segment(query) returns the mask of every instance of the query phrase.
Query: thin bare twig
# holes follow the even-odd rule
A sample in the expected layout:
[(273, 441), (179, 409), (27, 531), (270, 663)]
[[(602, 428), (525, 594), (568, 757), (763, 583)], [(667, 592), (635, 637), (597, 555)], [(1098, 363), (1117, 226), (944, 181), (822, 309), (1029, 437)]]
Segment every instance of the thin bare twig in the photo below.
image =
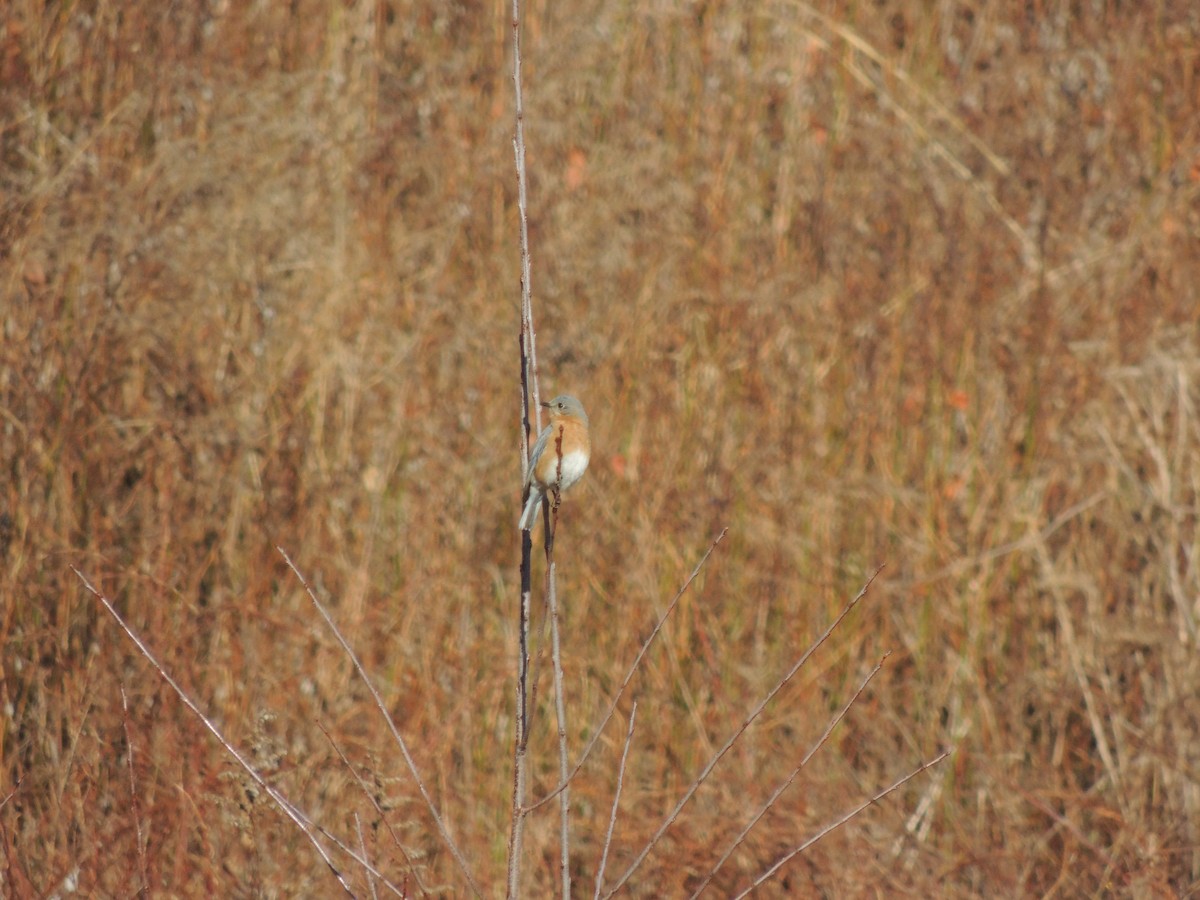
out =
[(617, 775), (617, 781), (611, 813), (601, 857), (596, 876), (594, 898), (599, 898), (602, 887), (603, 876), (606, 866), (618, 811), (619, 801), (623, 785), (623, 780), (627, 759), (631, 744), (635, 726), (637, 702), (633, 701), (626, 737)]
[[(354, 814), (355, 827), (359, 843), (359, 852), (364, 859), (368, 858), (366, 846), (359, 815), (356, 810)], [(376, 891), (374, 878), (370, 874), (368, 869), (368, 884), (373, 900), (378, 900), (378, 896)]]
[(407, 891), (395, 885), (366, 859), (321, 825), (312, 821), (301, 811), (293, 807), (294, 811), (309, 825), (330, 841), (340, 850), (356, 862), (371, 876), (377, 879), (386, 887), (398, 896), (405, 899), (409, 896)]
[(821, 830), (815, 835), (788, 853), (764, 872), (742, 892), (735, 896), (735, 900), (740, 900), (768, 880), (789, 861), (815, 844), (830, 833), (848, 822), (870, 806), (878, 802), (918, 775), (942, 761), (950, 755), (951, 750), (944, 750), (935, 758), (925, 763), (890, 786), (876, 794), (845, 815)]
[(409, 750), (386, 706), (358, 658), (324, 606), (316, 596), (314, 591), (283, 548), (277, 546), (277, 550), (298, 579), (318, 611), (353, 664), (358, 674), (370, 693), (401, 751), (407, 767), (444, 843), (450, 851), (472, 891), (477, 897), (482, 895), (465, 859), (447, 829), (437, 808), (425, 787)]
[(318, 719), (316, 723), (334, 750), (338, 755), (346, 769), (352, 776), (388, 831), (396, 847), (404, 859), (416, 882), (422, 896), (428, 896), (429, 893), (420, 876), (415, 863), (405, 849), (382, 808), (367, 785), (323, 724)]
[(132, 812), (134, 816), (138, 860), (142, 886), (138, 894), (149, 896), (149, 883), (140, 805), (136, 783), (134, 763), (134, 748), (129, 727), (129, 713), (127, 696), (122, 683), (120, 689), (122, 704), (122, 722), (126, 743)]
[(835, 728), (841, 721), (861, 695), (869, 683), (881, 669), (884, 661), (890, 656), (890, 650), (866, 677), (845, 705), (829, 722), (824, 732), (804, 757), (800, 763), (772, 794), (755, 815), (749, 821), (728, 849), (713, 866), (691, 896), (693, 900), (704, 891), (714, 876), (743, 842), (751, 831), (785, 791), (794, 781), (800, 772), (827, 741)]
[(725, 755), (770, 702), (789, 682), (848, 615), (866, 593), (882, 568), (882, 565), (870, 577), (859, 592), (747, 717), (709, 761), (628, 868), (605, 896), (610, 898), (629, 879), (649, 854), (653, 848), (675, 821), (679, 814)]
[(22, 778), (18, 778), (13, 788), (0, 802), (0, 810), (3, 809), (21, 787)]
[[(347, 895), (355, 896), (345, 878), (335, 865), (316, 834), (312, 824), (286, 799), (282, 793), (265, 779), (243, 755), (228, 741), (214, 723), (187, 694), (163, 667), (148, 647), (120, 615), (107, 597), (97, 590), (79, 570), (72, 566), (72, 570), (90, 593), (100, 601), (162, 678), (169, 685), (184, 704), (202, 723), (251, 778), (305, 834)], [(362, 860), (358, 860), (365, 865), (370, 865)]]
[(533, 811), (551, 800), (567, 787), (583, 766), (615, 712), (619, 701), (637, 671), (644, 656), (682, 597), (697, 577), (712, 553), (728, 532), (726, 527), (713, 541), (697, 565), (667, 607), (642, 645), (611, 702), (609, 709), (593, 733), (592, 737), (567, 778), (548, 794), (528, 807), (526, 811)]

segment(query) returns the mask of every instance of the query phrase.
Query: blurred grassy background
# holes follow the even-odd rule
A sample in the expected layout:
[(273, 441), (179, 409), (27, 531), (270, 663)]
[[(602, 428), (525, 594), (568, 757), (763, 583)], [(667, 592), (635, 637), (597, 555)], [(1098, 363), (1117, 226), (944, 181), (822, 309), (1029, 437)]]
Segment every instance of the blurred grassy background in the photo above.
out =
[[(894, 655), (825, 749), (716, 880), (723, 896), (841, 812), (949, 744), (955, 756), (794, 861), (765, 894), (1171, 897), (1200, 887), (1200, 582), (1197, 516), (1200, 458), (1200, 10), (1184, 0), (1139, 4), (824, 2), (534, 3), (527, 9), (525, 36), (533, 275), (543, 393), (577, 392), (592, 414), (595, 454), (588, 478), (566, 499), (558, 547), (574, 757), (657, 615), (722, 526), (731, 530), (634, 682), (640, 710), (609, 871), (620, 873), (710, 754), (879, 563), (888, 566), (851, 619), (726, 761), (633, 880), (635, 896), (678, 896), (695, 883), (885, 650)], [(0, 29), (0, 459), (6, 472), (0, 497), (0, 797), (0, 871), (5, 894), (128, 896), (142, 888), (139, 821), (152, 894), (318, 897), (337, 887), (304, 839), (247, 782), (68, 571), (75, 564), (111, 596), (188, 690), (303, 810), (347, 838), (360, 815), (369, 850), (398, 882), (405, 862), (318, 727), (324, 725), (371, 781), (429, 890), (454, 896), (463, 888), (369, 699), (273, 547), (283, 545), (326, 597), (387, 698), (445, 815), (483, 884), (502, 884), (510, 785), (518, 546), (518, 262), (507, 3), (15, 3)], [(618, 720), (575, 786), (573, 862), (584, 887), (594, 878), (624, 735)], [(556, 815), (548, 806), (529, 826), (528, 895), (548, 896), (554, 883)], [(545, 665), (532, 770), (535, 796), (557, 780)]]

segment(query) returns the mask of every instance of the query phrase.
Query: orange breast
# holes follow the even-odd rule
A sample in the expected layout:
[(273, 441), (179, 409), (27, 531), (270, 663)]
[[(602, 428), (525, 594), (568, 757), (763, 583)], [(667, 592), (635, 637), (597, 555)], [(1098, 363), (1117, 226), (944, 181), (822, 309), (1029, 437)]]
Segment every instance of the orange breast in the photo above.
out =
[(552, 417), (549, 425), (551, 432), (549, 440), (537, 465), (536, 478), (542, 484), (547, 486), (559, 480), (559, 441), (561, 438), (561, 478), (563, 488), (568, 487), (580, 478), (587, 467), (590, 454), (590, 437), (587, 427), (576, 418)]

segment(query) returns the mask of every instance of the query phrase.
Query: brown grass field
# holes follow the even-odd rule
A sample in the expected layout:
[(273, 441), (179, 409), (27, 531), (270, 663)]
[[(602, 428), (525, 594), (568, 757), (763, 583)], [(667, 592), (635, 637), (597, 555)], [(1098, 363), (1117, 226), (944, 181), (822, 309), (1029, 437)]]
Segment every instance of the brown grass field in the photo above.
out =
[[(652, 647), (572, 791), (570, 862), (578, 894), (592, 895), (633, 699), (639, 705), (606, 872), (621, 874), (713, 753), (875, 570), (885, 566), (861, 603), (727, 755), (620, 895), (685, 898), (884, 655), (891, 656), (824, 746), (720, 871), (705, 896), (730, 896), (827, 824), (948, 747), (953, 754), (793, 859), (757, 894), (808, 897), (1198, 897), (1200, 892), (1200, 8), (1189, 0), (1145, 2), (534, 2), (522, 13), (533, 284), (542, 396), (576, 392), (590, 410), (595, 451), (587, 478), (564, 499), (556, 544), (570, 753), (577, 757), (655, 621), (721, 530), (730, 529)], [(276, 546), (293, 558), (363, 659), (485, 896), (503, 895), (512, 783), (520, 512), (519, 252), (509, 3), (297, 1), (290, 4), (12, 0), (0, 14), (0, 896), (335, 897), (342, 890), (312, 846), (189, 711), (71, 570), (72, 565), (109, 597), (181, 686), (280, 792), (412, 896), (468, 894), (378, 709)], [(526, 897), (556, 895), (558, 812), (551, 803), (529, 817), (522, 871)], [(541, 659), (531, 747), (533, 797), (554, 787), (559, 771), (549, 664)], [(334, 850), (356, 896), (384, 887)], [(535, 595), (534, 637), (543, 648), (543, 606)]]

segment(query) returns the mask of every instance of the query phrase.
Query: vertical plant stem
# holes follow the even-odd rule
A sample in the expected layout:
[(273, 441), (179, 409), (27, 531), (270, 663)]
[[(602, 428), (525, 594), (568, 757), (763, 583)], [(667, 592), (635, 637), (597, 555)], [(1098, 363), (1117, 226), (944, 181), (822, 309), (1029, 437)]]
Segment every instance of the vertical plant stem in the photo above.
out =
[[(520, 0), (512, 0), (513, 73), (515, 114), (514, 154), (517, 174), (521, 262), (521, 366), (523, 439), (521, 443), (522, 475), (528, 472), (528, 450), (531, 425), (530, 406), (539, 432), (541, 415), (537, 377), (535, 330), (533, 324), (531, 292), (531, 266), (529, 248), (527, 214), (527, 187), (524, 132), (524, 113), (521, 77)], [(520, 861), (525, 813), (524, 807), (527, 776), (528, 710), (529, 634), (531, 581), (531, 538), (529, 533), (522, 531), (521, 589), (516, 700), (512, 818), (508, 852), (507, 896), (514, 899), (520, 895)]]
[(534, 434), (540, 432), (541, 424), (540, 394), (537, 377), (536, 337), (533, 321), (531, 279), (531, 264), (528, 233), (528, 202), (523, 94), (521, 75), (520, 0), (512, 0), (513, 69), (515, 120), (514, 150), (518, 187), (519, 232), (520, 236), (522, 305), (521, 310), (523, 351), (522, 367), (523, 399), (525, 406), (526, 455), (530, 427), (528, 411), (532, 406), (536, 427)]
[[(563, 686), (563, 672), (561, 660), (559, 622), (556, 583), (556, 567), (552, 560), (548, 564), (548, 590), (551, 624), (552, 651), (559, 750), (560, 777), (565, 784), (569, 773), (565, 706)], [(563, 898), (570, 898), (571, 886), (569, 863), (569, 786), (559, 794), (561, 831), (560, 836), (560, 855)], [(552, 550), (548, 550), (548, 555), (552, 555)]]
[(527, 773), (528, 714), (529, 632), (530, 617), (532, 540), (529, 531), (522, 531), (521, 591), (519, 617), (519, 638), (514, 747), (514, 765), (512, 807), (508, 853), (507, 897), (513, 900), (520, 895), (519, 863), (522, 847), (524, 819), (527, 813), (524, 807)]
[[(562, 450), (563, 430), (561, 426), (555, 439), (555, 448), (557, 456), (555, 483), (552, 489), (553, 503), (548, 517), (545, 543), (547, 566), (547, 581), (546, 592), (551, 628), (552, 659), (559, 749), (560, 777), (564, 785), (568, 784), (569, 767), (567, 745), (565, 704), (563, 693), (563, 674), (561, 657), (554, 546), (561, 496), (560, 489), (563, 459)], [(560, 855), (563, 900), (568, 900), (571, 893), (569, 858), (569, 787), (565, 787), (559, 796), (560, 818)]]

